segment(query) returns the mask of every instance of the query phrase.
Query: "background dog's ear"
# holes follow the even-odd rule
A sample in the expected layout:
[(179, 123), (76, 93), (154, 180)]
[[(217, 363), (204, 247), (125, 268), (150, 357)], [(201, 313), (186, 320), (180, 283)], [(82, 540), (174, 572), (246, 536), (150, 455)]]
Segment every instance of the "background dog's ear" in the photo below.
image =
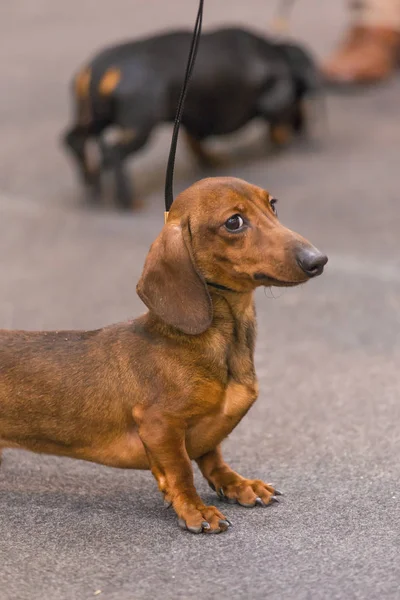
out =
[(184, 239), (182, 228), (176, 224), (167, 224), (151, 247), (146, 259), (142, 275), (137, 286), (137, 293), (147, 307), (166, 323), (187, 334), (200, 334), (207, 330), (212, 321), (212, 302), (203, 278), (197, 270), (189, 249)]
[(267, 118), (272, 118), (279, 116), (292, 106), (296, 99), (295, 92), (295, 87), (290, 78), (285, 76), (286, 77), (277, 77), (273, 80), (267, 90), (261, 94), (257, 102), (258, 109), (263, 116)]
[(298, 91), (301, 95), (306, 94), (310, 94), (322, 92), (323, 88), (323, 83), (321, 75), (316, 62), (312, 54), (304, 47), (297, 44), (286, 42), (288, 43), (281, 43), (276, 45), (284, 55), (298, 87)]

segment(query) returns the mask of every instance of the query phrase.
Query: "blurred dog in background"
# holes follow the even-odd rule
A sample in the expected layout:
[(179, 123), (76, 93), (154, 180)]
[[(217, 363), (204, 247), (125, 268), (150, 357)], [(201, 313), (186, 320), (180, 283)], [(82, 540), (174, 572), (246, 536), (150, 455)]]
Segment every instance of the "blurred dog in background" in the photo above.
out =
[[(190, 31), (174, 31), (108, 48), (98, 54), (80, 69), (73, 80), (74, 124), (63, 136), (64, 143), (75, 158), (81, 178), (92, 202), (99, 202), (102, 195), (102, 174), (110, 169), (114, 175), (116, 204), (122, 209), (135, 208), (135, 194), (131, 183), (125, 172), (125, 158), (143, 148), (157, 124), (174, 121), (192, 34)], [(211, 166), (215, 160), (202, 145), (207, 138), (234, 132), (258, 116), (269, 124), (269, 136), (273, 144), (280, 147), (286, 145), (294, 134), (304, 133), (307, 125), (305, 100), (320, 90), (318, 70), (310, 54), (299, 45), (271, 40), (241, 28), (223, 28), (204, 33), (201, 40), (196, 64), (188, 91), (182, 122), (190, 148), (202, 166)], [(115, 129), (116, 136), (111, 144), (105, 137), (110, 128)], [(95, 157), (89, 150), (90, 141), (95, 141), (97, 148)]]

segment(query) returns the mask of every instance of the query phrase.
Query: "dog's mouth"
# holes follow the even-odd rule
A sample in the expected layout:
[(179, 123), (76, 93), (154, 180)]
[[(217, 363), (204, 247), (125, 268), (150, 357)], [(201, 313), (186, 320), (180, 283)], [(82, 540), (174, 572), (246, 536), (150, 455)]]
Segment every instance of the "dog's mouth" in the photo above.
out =
[(295, 281), (283, 280), (276, 278), (264, 273), (257, 273), (253, 275), (254, 280), (261, 282), (265, 287), (275, 286), (278, 287), (291, 287), (303, 284), (307, 282), (309, 278), (307, 276), (303, 279)]

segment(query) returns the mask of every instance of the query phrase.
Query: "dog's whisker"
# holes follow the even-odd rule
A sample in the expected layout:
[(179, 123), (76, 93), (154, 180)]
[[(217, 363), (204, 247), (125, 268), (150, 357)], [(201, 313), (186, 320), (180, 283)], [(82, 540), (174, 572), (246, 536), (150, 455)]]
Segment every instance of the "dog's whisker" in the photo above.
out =
[[(272, 286), (267, 286), (269, 287), (264, 287), (264, 294), (268, 299), (272, 299), (276, 300), (282, 297), (286, 290), (283, 287), (281, 292), (278, 296), (274, 295), (273, 289)], [(271, 295), (269, 296), (266, 292), (267, 288), (270, 291)]]

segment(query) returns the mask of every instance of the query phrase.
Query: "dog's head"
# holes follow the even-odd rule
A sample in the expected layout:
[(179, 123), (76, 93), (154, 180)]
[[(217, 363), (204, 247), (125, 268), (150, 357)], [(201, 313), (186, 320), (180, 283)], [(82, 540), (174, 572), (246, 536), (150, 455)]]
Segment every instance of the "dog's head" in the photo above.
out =
[(167, 223), (151, 247), (137, 289), (138, 295), (151, 311), (167, 323), (188, 334), (200, 334), (210, 326), (212, 319), (212, 305), (209, 288), (224, 294), (230, 294), (251, 292), (258, 286), (293, 286), (301, 284), (322, 273), (328, 259), (304, 238), (280, 224), (276, 211), (276, 200), (266, 191), (239, 179), (226, 177), (202, 179), (180, 194), (172, 205)]
[(296, 86), (296, 94), (297, 98), (303, 98), (304, 96), (317, 94), (322, 91), (322, 80), (317, 66), (311, 54), (301, 46), (297, 44), (286, 42), (281, 42), (274, 44), (283, 55), (288, 65)]

